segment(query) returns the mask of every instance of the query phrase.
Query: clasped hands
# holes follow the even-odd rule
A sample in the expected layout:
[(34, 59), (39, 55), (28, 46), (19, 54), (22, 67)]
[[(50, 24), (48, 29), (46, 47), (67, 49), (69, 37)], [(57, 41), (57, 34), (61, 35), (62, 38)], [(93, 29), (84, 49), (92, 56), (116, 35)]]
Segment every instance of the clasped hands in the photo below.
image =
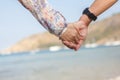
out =
[[(67, 46), (67, 47), (71, 49), (78, 50), (80, 48), (86, 37), (87, 36), (88, 24), (87, 24), (82, 20), (81, 19), (78, 21), (73, 23), (69, 23), (67, 26), (66, 32), (65, 30), (59, 37), (63, 44)], [(34, 10), (28, 2), (27, 4), (27, 0), (24, 2), (22, 1), (24, 0), (19, 0), (19, 1), (24, 7), (30, 11)], [(28, 1), (29, 3), (29, 0)]]
[(84, 21), (80, 20), (78, 21), (73, 23), (69, 23), (67, 26), (67, 30), (60, 35), (60, 39), (64, 45), (66, 45), (68, 48), (73, 49), (77, 51), (79, 49), (86, 38), (88, 30), (88, 26), (87, 23), (86, 25)]

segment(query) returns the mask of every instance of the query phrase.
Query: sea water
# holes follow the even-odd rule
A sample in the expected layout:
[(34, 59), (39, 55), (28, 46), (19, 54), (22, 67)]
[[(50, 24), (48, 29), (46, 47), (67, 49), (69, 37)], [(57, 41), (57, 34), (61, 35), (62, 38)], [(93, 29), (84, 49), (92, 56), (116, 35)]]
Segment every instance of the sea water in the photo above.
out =
[(84, 48), (79, 50), (80, 51), (64, 50), (65, 49), (58, 51), (54, 52), (48, 51), (50, 50), (35, 52), (36, 53), (26, 52), (19, 54), (15, 54), (7, 56), (0, 56), (0, 80), (111, 80), (115, 78), (119, 78), (119, 80), (120, 80), (119, 75), (120, 77), (120, 46), (116, 46), (118, 47), (102, 47), (87, 49)]

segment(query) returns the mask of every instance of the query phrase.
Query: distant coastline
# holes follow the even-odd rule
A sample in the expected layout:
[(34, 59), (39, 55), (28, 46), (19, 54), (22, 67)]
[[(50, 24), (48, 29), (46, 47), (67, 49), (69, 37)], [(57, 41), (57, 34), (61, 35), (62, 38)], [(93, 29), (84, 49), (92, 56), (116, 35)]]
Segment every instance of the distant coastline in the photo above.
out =
[[(120, 35), (119, 37), (120, 33), (120, 13), (116, 14), (115, 14), (110, 17), (100, 21), (94, 23), (89, 26), (89, 32), (86, 40), (83, 46), (85, 46), (87, 48), (91, 47), (95, 47), (99, 45), (113, 46), (120, 45)], [(39, 50), (48, 49), (53, 46), (65, 47), (57, 37), (47, 32), (43, 33), (39, 34), (41, 33), (39, 33), (31, 36), (20, 41), (14, 45), (9, 48), (8, 48), (4, 50), (0, 51), (0, 53), (10, 53), (14, 52), (15, 53), (20, 52), (31, 51), (35, 51)]]

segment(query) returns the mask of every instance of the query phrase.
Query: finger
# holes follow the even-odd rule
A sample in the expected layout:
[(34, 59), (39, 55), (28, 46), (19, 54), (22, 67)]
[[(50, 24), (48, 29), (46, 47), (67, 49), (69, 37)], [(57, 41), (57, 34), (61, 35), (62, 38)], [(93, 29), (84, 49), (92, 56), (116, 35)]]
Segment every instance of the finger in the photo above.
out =
[(79, 35), (80, 34), (76, 35), (75, 39), (74, 37), (75, 40), (75, 44), (78, 44), (80, 40), (80, 36)]
[(75, 50), (78, 50), (82, 45), (84, 41), (85, 40), (80, 40), (78, 45), (76, 46)]
[(68, 42), (73, 41), (74, 38), (69, 34), (71, 34), (69, 28), (65, 31), (65, 32), (61, 34), (59, 39), (60, 39), (64, 41), (70, 41)]
[[(80, 26), (83, 27), (78, 30), (83, 30), (81, 31), (85, 33), (87, 28), (87, 26), (83, 25), (82, 25)], [(83, 35), (84, 35), (84, 34), (83, 33)]]
[(71, 42), (65, 41), (62, 42), (67, 46), (67, 47), (75, 50), (75, 49), (77, 45)]
[(74, 25), (76, 24), (73, 24), (74, 27), (77, 32), (76, 36), (75, 37), (75, 41), (78, 45), (80, 38), (80, 33), (79, 28)]
[[(61, 37), (61, 40), (64, 41), (72, 42), (73, 43), (77, 43), (75, 41), (75, 37), (71, 36), (65, 36)], [(79, 42), (79, 41), (78, 40), (78, 42)]]
[(71, 44), (70, 43), (66, 41), (62, 41), (62, 43), (66, 46), (71, 49), (74, 49), (67, 44)]
[(80, 32), (79, 27), (74, 24), (73, 25), (74, 27), (79, 34), (80, 34)]
[(59, 39), (65, 41), (67, 40), (67, 42), (70, 37), (65, 35), (68, 35), (68, 33), (63, 33), (60, 37)]
[[(77, 37), (80, 41), (80, 39), (83, 40), (84, 40), (85, 36), (86, 38), (86, 32), (87, 34), (85, 27), (87, 26), (79, 24), (74, 24), (74, 27), (78, 33)], [(77, 42), (79, 42), (78, 40)], [(78, 28), (78, 26), (79, 26), (79, 27)]]

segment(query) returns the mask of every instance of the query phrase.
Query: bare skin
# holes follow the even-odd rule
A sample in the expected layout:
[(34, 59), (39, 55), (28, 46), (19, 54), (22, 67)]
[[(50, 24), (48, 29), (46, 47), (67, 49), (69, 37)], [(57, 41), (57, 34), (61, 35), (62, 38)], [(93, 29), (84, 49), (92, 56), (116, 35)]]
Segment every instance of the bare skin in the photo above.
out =
[[(78, 28), (80, 25), (80, 23), (76, 22), (74, 23), (70, 23), (67, 25), (67, 29), (64, 33), (60, 35), (60, 39), (63, 41), (67, 41), (71, 42), (75, 44), (78, 44), (80, 39), (80, 34)], [(28, 3), (27, 2), (31, 0), (22, 1), (24, 0), (19, 0), (19, 1), (24, 7), (30, 11), (33, 11), (35, 9), (31, 7), (33, 6)], [(77, 35), (77, 36), (76, 37), (76, 35)], [(81, 36), (81, 38), (82, 38), (82, 37)]]
[[(92, 12), (94, 15), (98, 16), (108, 9), (109, 8), (119, 0), (95, 0), (92, 5), (91, 5), (89, 9), (91, 13)], [(91, 22), (91, 18), (90, 20), (86, 15), (83, 15), (79, 18), (81, 19), (77, 22), (81, 22), (81, 21), (85, 24), (83, 24), (86, 30), (85, 32), (83, 27), (82, 29), (84, 30), (81, 30), (81, 27), (77, 28), (81, 31), (80, 32), (85, 34), (88, 32), (86, 32), (88, 27)], [(65, 45), (69, 48), (71, 48), (75, 50), (78, 50), (84, 41), (86, 36), (88, 35), (84, 35), (83, 37), (84, 37), (83, 41), (82, 39), (80, 39), (78, 44), (75, 44), (71, 42), (67, 41), (63, 41), (64, 45)], [(77, 27), (77, 26), (78, 25), (74, 26)], [(66, 36), (68, 36), (67, 34)]]
[[(92, 20), (87, 17), (89, 16), (85, 15), (82, 15), (79, 20), (79, 21), (72, 23), (68, 24), (67, 29), (60, 37), (61, 41), (62, 39), (63, 44), (67, 46), (69, 48), (76, 50), (78, 50), (84, 41), (87, 35), (88, 29), (88, 27)], [(92, 12), (94, 15), (98, 16), (103, 13), (103, 12), (109, 8), (118, 1), (116, 0), (95, 0), (92, 5), (91, 5), (89, 9), (91, 13)], [(27, 9), (31, 11), (32, 9), (32, 7), (30, 6), (24, 5), (25, 4), (21, 1), (23, 0), (19, 0)]]
[[(70, 26), (69, 24), (68, 27), (75, 27), (74, 31), (73, 29), (69, 28), (67, 30), (61, 37), (61, 39), (63, 43), (64, 44), (68, 47), (71, 49), (77, 50), (77, 47), (80, 47), (85, 39), (86, 39), (87, 34), (88, 30), (87, 24), (86, 26), (85, 23), (82, 21), (78, 21), (74, 23), (73, 22)], [(66, 39), (66, 38), (70, 39), (70, 40), (65, 41), (64, 39)], [(71, 42), (71, 38), (73, 40), (74, 40), (74, 44), (73, 42), (72, 40)], [(77, 31), (76, 35), (75, 33)], [(68, 37), (65, 36), (68, 35)], [(76, 30), (75, 32), (75, 28)], [(70, 30), (69, 31), (69, 29), (70, 29)], [(68, 41), (69, 41), (69, 42), (68, 43)], [(67, 44), (68, 45), (66, 45), (66, 44)], [(76, 47), (76, 48), (75, 49), (75, 47)]]

